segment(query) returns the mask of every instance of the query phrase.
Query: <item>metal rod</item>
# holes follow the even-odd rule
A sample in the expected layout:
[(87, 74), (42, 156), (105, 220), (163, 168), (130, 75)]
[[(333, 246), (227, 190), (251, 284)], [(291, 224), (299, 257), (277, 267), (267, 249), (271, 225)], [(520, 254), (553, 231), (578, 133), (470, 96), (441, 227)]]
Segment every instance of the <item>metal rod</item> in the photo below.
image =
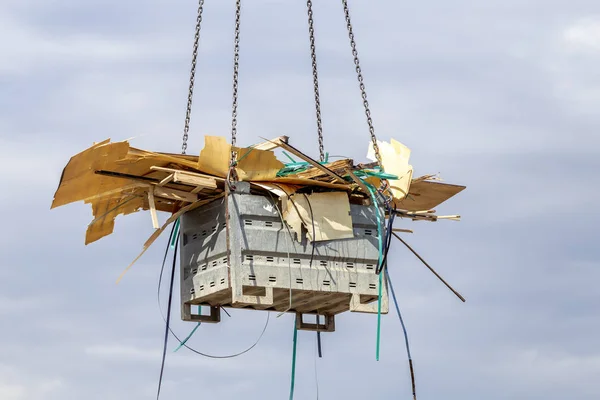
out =
[(449, 289), (463, 302), (466, 302), (465, 298), (448, 284), (422, 257), (409, 245), (398, 235), (392, 231), (392, 235), (393, 235), (405, 245), (423, 264)]

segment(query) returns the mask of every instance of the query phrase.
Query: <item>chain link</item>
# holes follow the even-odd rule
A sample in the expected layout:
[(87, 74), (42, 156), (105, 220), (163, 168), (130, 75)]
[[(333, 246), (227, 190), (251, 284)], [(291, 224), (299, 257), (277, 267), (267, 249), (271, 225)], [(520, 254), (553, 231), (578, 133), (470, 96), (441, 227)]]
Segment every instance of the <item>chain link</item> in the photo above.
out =
[(314, 30), (314, 26), (312, 6), (312, 0), (307, 0), (308, 20), (311, 56), (312, 62), (312, 68), (314, 87), (315, 106), (316, 110), (317, 126), (318, 139), (320, 158), (321, 163), (325, 160), (322, 125), (321, 112), (319, 89), (318, 76), (315, 41)]
[(375, 155), (380, 166), (383, 170), (383, 166), (374, 128), (366, 92), (359, 60), (351, 22), (347, 0), (342, 0), (349, 37), (352, 50), (352, 54), (354, 58), (354, 62), (362, 97), (366, 115)]
[(238, 97), (238, 86), (239, 64), (240, 36), (240, 27), (241, 5), (241, 0), (237, 0), (236, 3), (235, 36), (234, 43), (234, 58), (233, 81), (233, 93), (232, 114), (231, 137), (232, 146), (236, 146), (237, 132), (237, 119)]
[(199, 0), (194, 40), (193, 48), (192, 61), (188, 94), (188, 99), (185, 119), (182, 149), (182, 154), (186, 154), (191, 114), (192, 108), (194, 84), (195, 80), (196, 65), (199, 41), (203, 10), (204, 0)]

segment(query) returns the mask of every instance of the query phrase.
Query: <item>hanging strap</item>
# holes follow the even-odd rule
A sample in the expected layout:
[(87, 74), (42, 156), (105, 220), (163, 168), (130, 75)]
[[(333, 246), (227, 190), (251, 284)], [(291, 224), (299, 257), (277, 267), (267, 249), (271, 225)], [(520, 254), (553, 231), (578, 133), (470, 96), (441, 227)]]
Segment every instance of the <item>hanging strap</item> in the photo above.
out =
[(294, 394), (295, 378), (296, 360), (297, 338), (298, 333), (297, 329), (297, 325), (294, 319), (294, 327), (293, 342), (292, 365), (291, 376), (290, 391), (289, 400), (293, 400)]

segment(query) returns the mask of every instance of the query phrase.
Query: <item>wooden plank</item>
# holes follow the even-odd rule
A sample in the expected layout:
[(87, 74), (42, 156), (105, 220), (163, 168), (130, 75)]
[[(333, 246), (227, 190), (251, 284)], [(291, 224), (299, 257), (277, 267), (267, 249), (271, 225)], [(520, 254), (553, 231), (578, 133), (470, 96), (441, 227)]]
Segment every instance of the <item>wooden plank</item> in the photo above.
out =
[(413, 233), (413, 231), (408, 229), (394, 228), (393, 227), (392, 231), (395, 232), (409, 233)]
[(158, 183), (158, 186), (163, 186), (167, 184), (173, 180), (175, 176), (175, 174), (169, 174), (169, 175)]
[[(341, 159), (331, 163), (325, 164), (325, 167), (335, 173), (340, 175), (344, 175), (347, 170), (353, 170), (353, 159)], [(307, 170), (294, 175), (301, 178), (310, 179), (318, 179), (329, 176), (323, 172), (319, 169), (312, 167)]]
[(354, 174), (351, 170), (348, 170), (346, 171), (353, 180), (361, 189), (366, 195), (370, 195), (370, 192), (368, 188), (365, 183)]
[(191, 203), (198, 201), (198, 195), (194, 194), (188, 192), (177, 190), (155, 186), (153, 194), (158, 197), (168, 198), (169, 199)]
[(167, 172), (172, 173), (179, 172), (183, 172), (188, 175), (193, 176), (201, 177), (209, 179), (213, 179), (217, 181), (225, 181), (225, 179), (223, 178), (218, 177), (206, 174), (198, 173), (196, 172), (186, 171), (170, 168), (155, 166), (150, 167), (151, 171), (152, 170)]
[(216, 189), (217, 187), (216, 181), (213, 179), (194, 175), (183, 172), (175, 172), (173, 174), (174, 178), (173, 178), (175, 182), (184, 184), (192, 186), (201, 187), (209, 189)]
[(148, 191), (149, 208), (150, 210), (153, 227), (155, 229), (159, 229), (158, 219), (157, 214), (154, 195), (153, 190), (152, 191), (150, 187)]
[(289, 138), (288, 136), (280, 136), (276, 138), (271, 140), (268, 140), (253, 147), (253, 149), (260, 150), (270, 151), (279, 146), (275, 144), (278, 140), (288, 144)]
[(346, 184), (347, 182), (340, 176), (326, 167), (318, 163), (318, 162), (301, 152), (297, 149), (279, 139), (277, 139), (271, 143), (273, 143), (285, 150), (293, 154), (319, 169), (326, 174), (338, 181)]

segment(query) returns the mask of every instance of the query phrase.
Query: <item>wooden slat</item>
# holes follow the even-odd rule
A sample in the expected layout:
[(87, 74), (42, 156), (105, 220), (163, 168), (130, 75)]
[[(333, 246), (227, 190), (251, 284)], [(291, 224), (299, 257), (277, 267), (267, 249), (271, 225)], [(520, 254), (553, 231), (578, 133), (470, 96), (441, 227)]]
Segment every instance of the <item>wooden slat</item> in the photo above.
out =
[(198, 195), (194, 194), (188, 192), (177, 190), (160, 187), (156, 186), (154, 189), (154, 196), (161, 197), (179, 201), (182, 201), (192, 203), (198, 201)]
[(201, 187), (209, 189), (216, 189), (217, 185), (215, 180), (211, 178), (196, 176), (194, 174), (183, 172), (175, 172), (173, 180), (177, 183), (181, 183), (192, 186)]
[(158, 219), (157, 214), (154, 195), (153, 190), (149, 190), (148, 192), (149, 208), (150, 210), (153, 227), (155, 229), (159, 229)]
[(289, 138), (288, 136), (280, 136), (276, 138), (271, 140), (268, 140), (253, 147), (254, 148), (252, 149), (269, 151), (274, 149), (279, 146), (275, 144), (277, 141), (281, 141), (288, 144)]

